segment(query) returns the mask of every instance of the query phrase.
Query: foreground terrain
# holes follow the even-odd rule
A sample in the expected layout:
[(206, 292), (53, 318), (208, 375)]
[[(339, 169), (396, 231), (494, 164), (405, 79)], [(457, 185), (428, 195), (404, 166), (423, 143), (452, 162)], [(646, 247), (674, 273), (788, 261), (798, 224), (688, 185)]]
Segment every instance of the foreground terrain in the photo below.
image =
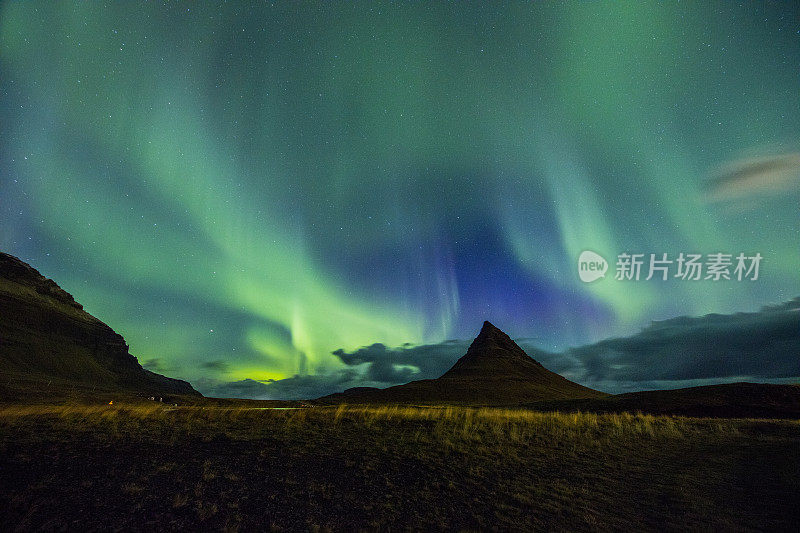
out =
[(0, 406), (0, 521), (6, 530), (57, 529), (224, 529), (228, 530), (489, 529), (649, 530), (675, 529), (796, 530), (800, 524), (800, 421), (677, 418), (622, 414), (564, 414), (494, 409), (415, 407), (326, 407), (286, 410), (215, 406), (172, 407), (155, 402), (115, 405)]

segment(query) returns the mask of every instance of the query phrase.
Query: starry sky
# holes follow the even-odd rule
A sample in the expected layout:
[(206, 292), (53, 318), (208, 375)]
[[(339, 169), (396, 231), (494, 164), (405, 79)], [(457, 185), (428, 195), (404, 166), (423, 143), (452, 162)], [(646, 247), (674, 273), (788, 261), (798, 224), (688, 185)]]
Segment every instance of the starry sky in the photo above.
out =
[[(262, 397), (278, 396), (279, 383), (313, 383), (387, 384), (429, 375), (418, 365), (393, 362), (388, 376), (374, 371), (396, 351), (426, 346), (451, 363), (485, 320), (549, 353), (635, 333), (652, 322), (676, 316), (753, 311), (800, 295), (797, 210), (800, 197), (800, 16), (790, 3), (677, 2), (460, 4), (428, 3), (137, 3), (7, 2), (0, 5), (0, 249), (34, 265), (125, 338), (144, 366), (213, 391), (227, 383), (257, 383)], [(616, 280), (612, 274), (618, 253), (666, 254), (673, 259), (680, 253), (762, 254), (758, 280)], [(611, 264), (607, 277), (588, 284), (578, 278), (578, 255), (586, 249), (598, 253)], [(378, 345), (378, 359), (346, 360), (349, 354)]]

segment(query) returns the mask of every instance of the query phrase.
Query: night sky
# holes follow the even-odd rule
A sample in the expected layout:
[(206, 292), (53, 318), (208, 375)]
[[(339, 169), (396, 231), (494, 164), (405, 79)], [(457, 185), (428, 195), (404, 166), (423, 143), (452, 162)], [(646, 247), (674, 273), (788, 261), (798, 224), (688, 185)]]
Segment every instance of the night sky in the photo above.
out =
[[(204, 392), (222, 391), (227, 383), (255, 384), (262, 398), (311, 394), (358, 384), (387, 385), (437, 373), (457, 358), (485, 319), (531, 346), (552, 352), (629, 334), (667, 317), (755, 311), (800, 296), (798, 201), (800, 197), (800, 18), (793, 3), (578, 3), (452, 4), (302, 3), (258, 4), (5, 2), (0, 7), (0, 249), (29, 262), (125, 337), (138, 360), (152, 370), (189, 380)], [(614, 263), (623, 254), (762, 254), (758, 280), (614, 280)], [(578, 257), (583, 250), (596, 251), (611, 264), (606, 278), (587, 284), (578, 278)], [(439, 362), (430, 367), (392, 358), (417, 346)], [(363, 347), (373, 347), (373, 359), (352, 359)]]

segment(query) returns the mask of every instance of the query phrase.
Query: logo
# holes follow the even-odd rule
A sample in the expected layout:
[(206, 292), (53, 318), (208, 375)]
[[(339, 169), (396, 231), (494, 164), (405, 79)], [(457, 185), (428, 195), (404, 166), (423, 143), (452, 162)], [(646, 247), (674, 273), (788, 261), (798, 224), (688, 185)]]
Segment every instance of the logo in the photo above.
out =
[(601, 256), (593, 251), (586, 250), (581, 253), (578, 260), (579, 274), (581, 281), (588, 283), (592, 282), (604, 277), (608, 269), (608, 262)]
[[(755, 281), (759, 279), (761, 263), (764, 257), (759, 253), (749, 255), (743, 252), (736, 254), (719, 252), (706, 254), (682, 252), (676, 255), (667, 253), (634, 253), (624, 252), (618, 254), (615, 266), (616, 270), (613, 278), (618, 281), (660, 280), (667, 281), (672, 279), (684, 281), (739, 281), (746, 280)], [(582, 282), (589, 283), (605, 277), (610, 265), (602, 256), (592, 251), (584, 250), (578, 258), (578, 273)]]

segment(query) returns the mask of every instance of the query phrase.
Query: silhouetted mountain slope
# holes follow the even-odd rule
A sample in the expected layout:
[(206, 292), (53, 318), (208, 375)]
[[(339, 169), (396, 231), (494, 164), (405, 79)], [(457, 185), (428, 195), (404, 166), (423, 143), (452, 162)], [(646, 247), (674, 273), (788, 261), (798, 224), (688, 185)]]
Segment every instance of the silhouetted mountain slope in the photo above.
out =
[(582, 386), (548, 370), (529, 356), (503, 332), (488, 322), (484, 322), (482, 329), (465, 354), (447, 372), (437, 379), (415, 381), (383, 389), (359, 387), (318, 399), (322, 403), (445, 403), (479, 405), (512, 405), (524, 402), (603, 397), (604, 393)]
[(670, 390), (655, 390), (627, 393), (596, 399), (533, 402), (524, 406), (540, 410), (579, 411), (588, 412), (640, 412), (659, 415), (673, 415), (703, 417), (758, 418), (800, 418), (800, 385), (763, 384), (742, 382), (737, 383), (703, 386)]
[(159, 375), (142, 368), (135, 357), (130, 354), (123, 338), (108, 326), (83, 310), (82, 306), (53, 281), (44, 277), (34, 268), (11, 255), (0, 253), (0, 376), (0, 396), (8, 397), (14, 391), (20, 392), (25, 386), (35, 388), (36, 383), (46, 382), (56, 388), (71, 386), (101, 390), (120, 390), (150, 394), (175, 394), (200, 395), (187, 382)]

